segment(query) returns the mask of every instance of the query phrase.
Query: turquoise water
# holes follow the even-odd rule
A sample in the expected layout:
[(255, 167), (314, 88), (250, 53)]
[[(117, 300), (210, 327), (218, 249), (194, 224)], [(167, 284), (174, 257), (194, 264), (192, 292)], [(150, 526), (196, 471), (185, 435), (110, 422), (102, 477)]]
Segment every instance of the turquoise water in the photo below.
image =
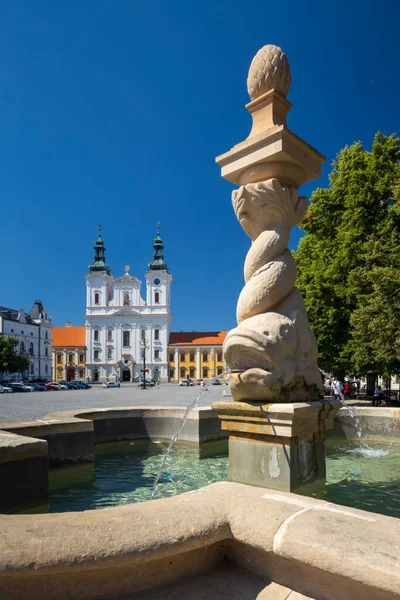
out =
[[(85, 464), (69, 467), (52, 469), (50, 473), (50, 504), (22, 512), (62, 512), (104, 508), (149, 500), (155, 478), (158, 472), (167, 444), (142, 441), (130, 441), (96, 445), (96, 459), (94, 464)], [(332, 502), (392, 516), (400, 517), (400, 446), (378, 443), (361, 444), (357, 442), (337, 441), (330, 440), (327, 444), (327, 485), (321, 497)], [(168, 457), (157, 491), (157, 498), (170, 496), (202, 487), (211, 483), (228, 479), (227, 443), (209, 443), (200, 451), (192, 447), (177, 446)]]

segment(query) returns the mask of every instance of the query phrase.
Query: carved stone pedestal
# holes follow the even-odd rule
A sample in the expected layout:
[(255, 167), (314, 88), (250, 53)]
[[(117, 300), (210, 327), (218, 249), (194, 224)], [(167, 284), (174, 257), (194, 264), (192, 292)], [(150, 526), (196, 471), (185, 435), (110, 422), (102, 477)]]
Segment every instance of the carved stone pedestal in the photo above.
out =
[(302, 491), (303, 488), (325, 483), (326, 476), (325, 457), (325, 432), (333, 427), (334, 416), (341, 406), (340, 402), (323, 400), (319, 402), (284, 404), (266, 404), (247, 402), (216, 402), (212, 406), (222, 421), (221, 425), (223, 430), (229, 431), (229, 479), (236, 482), (291, 492)]

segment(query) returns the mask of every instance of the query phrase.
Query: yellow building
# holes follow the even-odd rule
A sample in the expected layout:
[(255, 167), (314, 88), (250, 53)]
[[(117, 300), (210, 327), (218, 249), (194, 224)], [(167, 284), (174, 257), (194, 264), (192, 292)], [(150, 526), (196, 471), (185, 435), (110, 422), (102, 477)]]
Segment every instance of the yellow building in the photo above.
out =
[(65, 380), (69, 381), (76, 380), (85, 380), (86, 374), (86, 331), (84, 326), (77, 327), (73, 327), (72, 324), (67, 323), (65, 327), (53, 327), (52, 347), (53, 365), (53, 381)]
[(223, 355), (222, 346), (228, 332), (176, 332), (170, 334), (170, 338), (168, 348), (168, 376), (169, 381), (174, 382), (189, 378), (193, 380), (206, 380), (219, 375), (224, 375), (220, 380), (225, 380), (226, 366)]

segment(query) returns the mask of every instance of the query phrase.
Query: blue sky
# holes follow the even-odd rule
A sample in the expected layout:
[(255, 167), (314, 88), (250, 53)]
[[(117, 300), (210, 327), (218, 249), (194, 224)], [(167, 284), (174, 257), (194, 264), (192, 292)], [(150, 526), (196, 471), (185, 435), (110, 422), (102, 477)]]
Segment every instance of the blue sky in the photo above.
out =
[[(231, 184), (222, 179), (213, 159), (247, 137), (251, 119), (244, 106), (248, 101), (246, 86), (247, 71), (254, 54), (267, 42), (281, 46), (288, 55), (292, 72), (292, 86), (288, 98), (294, 105), (288, 116), (288, 127), (328, 157), (321, 179), (301, 188), (308, 196), (317, 186), (326, 185), (331, 161), (343, 146), (359, 139), (369, 148), (376, 131), (399, 133), (399, 38), (400, 4), (394, 0), (358, 0), (330, 2), (289, 0), (285, 2), (218, 0), (156, 0), (152, 2), (85, 0), (51, 1), (3, 0), (0, 7), (0, 246), (2, 273), (0, 305), (29, 309), (37, 297), (48, 307), (55, 326), (71, 320), (76, 325), (84, 324), (85, 298), (85, 273), (92, 258), (98, 223), (102, 223), (108, 263), (116, 277), (130, 264), (132, 274), (142, 279), (151, 257), (156, 220), (160, 220), (166, 260), (173, 275), (172, 302), (174, 330), (216, 330), (234, 327), (236, 300), (243, 284), (242, 266), (250, 242), (237, 223), (231, 207)], [(291, 248), (298, 244), (299, 231), (292, 232)]]

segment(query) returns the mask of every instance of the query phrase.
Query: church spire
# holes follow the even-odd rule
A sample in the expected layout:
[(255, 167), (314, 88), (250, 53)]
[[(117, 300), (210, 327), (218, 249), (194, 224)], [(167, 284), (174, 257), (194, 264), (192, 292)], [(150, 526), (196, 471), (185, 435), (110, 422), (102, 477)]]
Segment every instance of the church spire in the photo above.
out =
[(154, 251), (153, 255), (153, 259), (151, 263), (147, 266), (149, 267), (148, 272), (155, 271), (163, 271), (169, 273), (168, 267), (164, 260), (164, 256), (163, 252), (164, 248), (162, 240), (160, 236), (160, 222), (157, 222), (157, 234), (154, 240), (153, 247)]
[(98, 237), (95, 243), (94, 250), (95, 252), (94, 257), (94, 261), (89, 267), (89, 272), (97, 272), (104, 273), (110, 275), (111, 273), (110, 268), (106, 265), (105, 258), (105, 251), (104, 242), (102, 238), (101, 232), (102, 226), (98, 224)]

